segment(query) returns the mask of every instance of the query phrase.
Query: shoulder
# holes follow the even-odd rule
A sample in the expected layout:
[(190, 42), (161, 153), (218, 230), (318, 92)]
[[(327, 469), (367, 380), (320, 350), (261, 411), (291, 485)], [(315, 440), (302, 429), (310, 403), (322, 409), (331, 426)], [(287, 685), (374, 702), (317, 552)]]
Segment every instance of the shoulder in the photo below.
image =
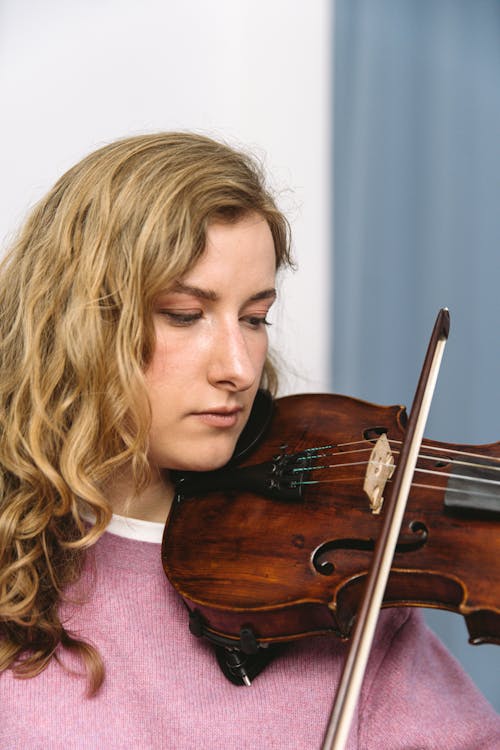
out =
[[(374, 747), (373, 738), (379, 732), (408, 741), (408, 746), (451, 750), (498, 747), (500, 740), (500, 718), (475, 686), (456, 660), (424, 622), (420, 610), (405, 609), (396, 620), (390, 614), (382, 613), (377, 640), (370, 658), (371, 663), (365, 682), (360, 709), (362, 720), (360, 724), (360, 747)], [(401, 747), (387, 743), (386, 747)]]

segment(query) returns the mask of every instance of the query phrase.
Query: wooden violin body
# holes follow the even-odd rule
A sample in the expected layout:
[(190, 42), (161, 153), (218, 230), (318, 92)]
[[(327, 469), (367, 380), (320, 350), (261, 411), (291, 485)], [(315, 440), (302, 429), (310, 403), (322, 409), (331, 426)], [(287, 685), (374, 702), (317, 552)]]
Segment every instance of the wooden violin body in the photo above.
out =
[[(403, 406), (382, 407), (345, 396), (310, 394), (277, 399), (268, 428), (240, 462), (209, 474), (183, 477), (165, 530), (162, 556), (165, 573), (192, 612), (193, 627), (219, 643), (232, 644), (249, 653), (254, 646), (328, 633), (349, 638), (385, 510), (375, 513), (363, 485), (373, 448), (381, 434), (386, 434), (397, 463), (398, 448), (405, 435), (406, 413)], [(500, 495), (498, 487), (500, 443), (472, 446), (427, 441), (423, 442), (382, 606), (425, 606), (455, 611), (465, 617), (471, 642), (500, 643)]]

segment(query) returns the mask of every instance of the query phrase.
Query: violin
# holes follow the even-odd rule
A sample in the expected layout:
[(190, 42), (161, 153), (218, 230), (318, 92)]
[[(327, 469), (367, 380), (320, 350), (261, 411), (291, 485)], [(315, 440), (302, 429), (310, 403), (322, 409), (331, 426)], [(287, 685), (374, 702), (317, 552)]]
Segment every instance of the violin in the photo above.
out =
[[(259, 393), (253, 418), (243, 436), (243, 446), (227, 466), (214, 472), (180, 475), (177, 482), (177, 495), (165, 531), (162, 549), (164, 572), (190, 608), (197, 632), (250, 653), (256, 646), (330, 633), (343, 639), (349, 638), (383, 519), (383, 497), (404, 439), (407, 416), (404, 406), (380, 406), (344, 395), (326, 394), (292, 395), (272, 401), (268, 394)], [(472, 643), (500, 643), (500, 442), (476, 446), (423, 440), (382, 606), (419, 606), (450, 610), (464, 616)]]

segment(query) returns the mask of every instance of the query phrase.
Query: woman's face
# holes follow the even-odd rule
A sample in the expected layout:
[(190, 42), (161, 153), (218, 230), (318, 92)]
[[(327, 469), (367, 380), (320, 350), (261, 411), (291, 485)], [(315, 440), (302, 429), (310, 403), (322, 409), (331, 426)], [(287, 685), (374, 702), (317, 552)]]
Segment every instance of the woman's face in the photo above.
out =
[(205, 252), (192, 269), (172, 288), (159, 295), (154, 305), (155, 351), (145, 374), (152, 412), (149, 455), (152, 465), (162, 468), (204, 471), (219, 468), (230, 459), (238, 437), (247, 421), (260, 381), (268, 347), (266, 316), (275, 298), (275, 251), (271, 231), (266, 221), (258, 214), (252, 214), (232, 224), (214, 223), (208, 228)]

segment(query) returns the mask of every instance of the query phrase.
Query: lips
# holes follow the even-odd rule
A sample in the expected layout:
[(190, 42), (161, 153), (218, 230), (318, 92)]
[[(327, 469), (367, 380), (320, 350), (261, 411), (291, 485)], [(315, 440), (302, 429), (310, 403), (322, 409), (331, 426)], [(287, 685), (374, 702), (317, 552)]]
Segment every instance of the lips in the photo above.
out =
[(232, 427), (236, 425), (239, 415), (242, 411), (242, 407), (234, 407), (230, 408), (224, 407), (218, 408), (210, 408), (206, 410), (198, 412), (192, 414), (202, 422), (210, 426), (219, 427)]

